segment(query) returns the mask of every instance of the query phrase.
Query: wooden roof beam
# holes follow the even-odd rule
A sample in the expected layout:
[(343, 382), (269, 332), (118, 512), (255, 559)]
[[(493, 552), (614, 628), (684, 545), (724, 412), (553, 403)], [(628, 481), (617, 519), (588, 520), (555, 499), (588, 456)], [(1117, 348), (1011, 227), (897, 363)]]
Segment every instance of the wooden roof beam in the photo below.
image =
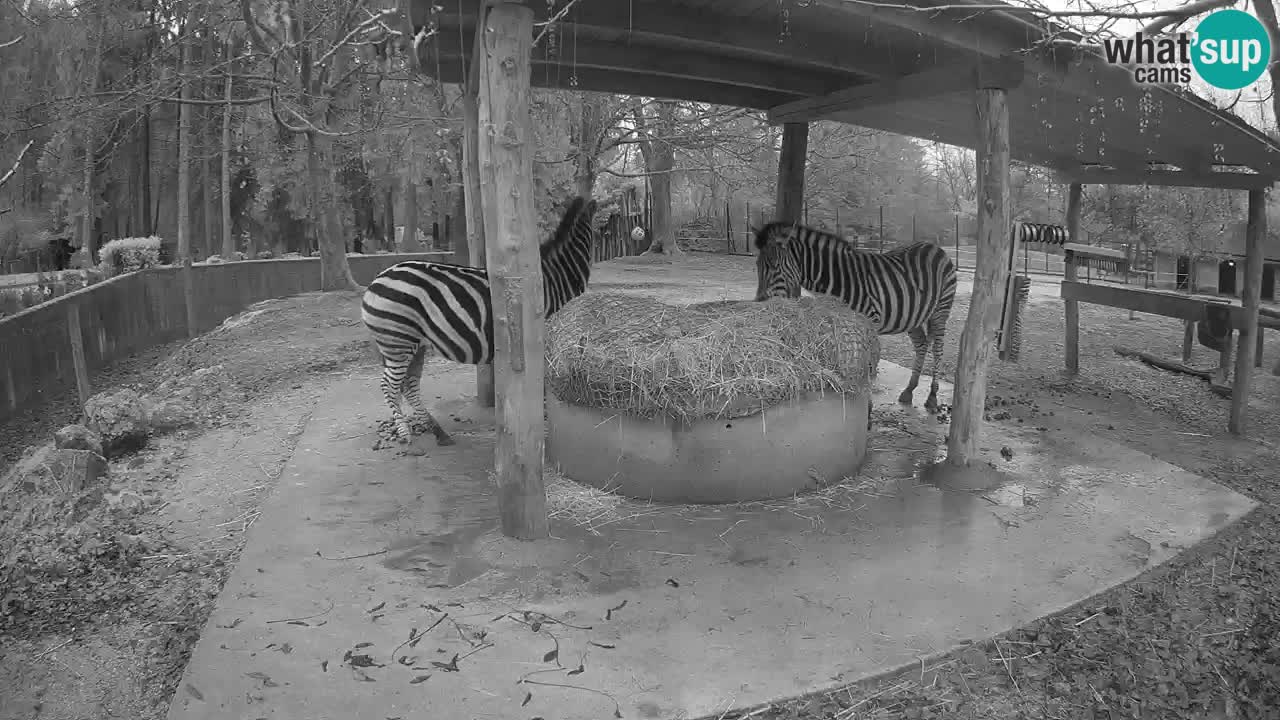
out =
[(935, 11), (899, 10), (884, 5), (866, 4), (841, 0), (818, 0), (819, 5), (864, 18), (876, 23), (882, 23), (921, 34), (951, 46), (991, 57), (999, 57), (1026, 44), (1025, 36), (1016, 40), (1011, 37), (989, 31), (980, 31), (981, 23), (968, 22), (976, 12), (958, 8), (947, 11)]
[(828, 118), (835, 115), (848, 122), (856, 122), (856, 118), (844, 119), (858, 112), (975, 90), (981, 87), (997, 86), (1008, 89), (1018, 87), (1022, 82), (1024, 70), (1022, 61), (1012, 56), (982, 61), (968, 66), (938, 68), (896, 78), (858, 85), (821, 96), (804, 98), (769, 109), (768, 119), (771, 123), (806, 122)]
[[(811, 68), (801, 71), (758, 60), (741, 59), (731, 62), (724, 61), (712, 51), (689, 48), (652, 47), (636, 43), (607, 42), (588, 35), (563, 44), (556, 56), (550, 57), (536, 51), (532, 62), (538, 65), (555, 68), (562, 74), (570, 75), (588, 68), (604, 71), (635, 72), (641, 71), (646, 75), (681, 80), (708, 81), (711, 74), (716, 83), (792, 96), (816, 95), (847, 84), (859, 76), (853, 73)], [(430, 55), (437, 49), (442, 57), (475, 57), (472, 33), (464, 28), (465, 37), (459, 37), (459, 33), (447, 32), (440, 36)], [(423, 58), (429, 70), (434, 57)]]
[(1079, 167), (1074, 169), (1060, 169), (1057, 173), (1059, 182), (1104, 185), (1144, 185), (1168, 187), (1192, 187), (1237, 190), (1255, 190), (1269, 188), (1276, 180), (1266, 175), (1232, 172), (1201, 172), (1157, 170), (1124, 170), (1093, 167)]

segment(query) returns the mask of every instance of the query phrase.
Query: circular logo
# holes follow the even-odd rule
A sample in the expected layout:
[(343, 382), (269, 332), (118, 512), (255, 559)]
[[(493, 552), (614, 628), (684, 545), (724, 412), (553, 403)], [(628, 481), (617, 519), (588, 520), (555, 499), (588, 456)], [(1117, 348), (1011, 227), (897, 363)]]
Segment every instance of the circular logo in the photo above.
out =
[(1210, 85), (1225, 90), (1236, 90), (1256, 82), (1265, 71), (1271, 60), (1271, 40), (1265, 28), (1257, 18), (1246, 12), (1234, 9), (1226, 9), (1213, 12), (1204, 18), (1197, 27), (1192, 56), (1192, 63), (1201, 78)]

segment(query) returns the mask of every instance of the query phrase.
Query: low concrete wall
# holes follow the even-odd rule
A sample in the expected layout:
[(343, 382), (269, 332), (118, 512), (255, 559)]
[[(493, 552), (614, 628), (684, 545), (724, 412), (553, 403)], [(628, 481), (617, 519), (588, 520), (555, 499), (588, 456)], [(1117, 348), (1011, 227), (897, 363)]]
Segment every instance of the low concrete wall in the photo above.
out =
[(730, 420), (703, 420), (688, 424), (648, 420), (611, 411), (566, 404), (548, 392), (546, 457), (574, 481), (637, 499), (673, 503), (730, 503), (786, 497), (822, 486), (815, 476), (829, 483), (857, 474), (866, 456), (869, 394), (849, 395), (830, 394), (784, 403), (752, 416)]
[[(0, 421), (53, 394), (60, 394), (75, 387), (69, 336), (69, 312), (79, 311), (86, 363), (90, 372), (107, 366), (114, 360), (187, 335), (181, 268), (165, 266), (119, 276), (34, 307), (0, 321)], [(197, 332), (206, 332), (255, 302), (320, 290), (320, 262), (318, 257), (246, 261), (192, 267), (195, 291)], [(389, 266), (405, 260), (449, 260), (450, 253), (421, 253), (417, 254), (351, 255), (348, 259), (355, 281), (365, 285)]]

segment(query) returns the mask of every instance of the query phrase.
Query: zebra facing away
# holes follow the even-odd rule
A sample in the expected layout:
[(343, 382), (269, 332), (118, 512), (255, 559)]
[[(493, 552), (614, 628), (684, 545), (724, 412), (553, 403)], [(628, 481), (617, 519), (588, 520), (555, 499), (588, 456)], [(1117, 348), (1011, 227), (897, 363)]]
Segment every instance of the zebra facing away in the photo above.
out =
[[(434, 435), (438, 445), (452, 445), (454, 441), (424, 405), (420, 395), (420, 379), (428, 345), (453, 362), (480, 365), (494, 361), (493, 314), (489, 277), (485, 269), (434, 262), (404, 261), (384, 270), (369, 285), (362, 299), (362, 317), (373, 338), (382, 359), (381, 389), (392, 413), (396, 434), (402, 444), (410, 441), (413, 433), (399, 403), (402, 395)], [(589, 277), (594, 234), (592, 223), (598, 203), (577, 196), (570, 202), (553, 236), (540, 245), (545, 314), (548, 318), (570, 300), (585, 292)]]
[(911, 404), (930, 347), (933, 355), (931, 391), (924, 405), (930, 412), (937, 412), (938, 375), (947, 321), (953, 305), (957, 282), (956, 267), (944, 249), (935, 243), (919, 242), (882, 253), (860, 251), (840, 236), (789, 222), (772, 222), (755, 231), (758, 281), (757, 302), (773, 297), (800, 298), (801, 288), (817, 294), (833, 295), (869, 318), (882, 334), (907, 333), (916, 352), (910, 381), (899, 397), (899, 403)]

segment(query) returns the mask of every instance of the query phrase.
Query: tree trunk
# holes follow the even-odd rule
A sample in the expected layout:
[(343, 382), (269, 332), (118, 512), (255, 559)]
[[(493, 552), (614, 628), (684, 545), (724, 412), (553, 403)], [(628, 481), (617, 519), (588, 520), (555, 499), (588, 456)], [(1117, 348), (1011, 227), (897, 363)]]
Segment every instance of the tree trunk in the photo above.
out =
[[(191, 114), (193, 106), (186, 102), (191, 96), (191, 84), (187, 77), (189, 66), (190, 51), (188, 42), (180, 42), (180, 63), (182, 75), (180, 82), (177, 163), (177, 261), (184, 262), (191, 258), (191, 243), (190, 232), (191, 218), (190, 193), (191, 179)], [(186, 26), (189, 31), (194, 14), (194, 10), (189, 17)]]
[(345, 251), (345, 244), (337, 219), (336, 201), (333, 196), (332, 175), (325, 170), (327, 160), (327, 138), (313, 132), (307, 132), (307, 161), (309, 180), (312, 187), (313, 208), (311, 213), (313, 226), (316, 230), (321, 266), (321, 291), (351, 290), (360, 288), (351, 274)]
[(398, 251), (399, 249), (396, 244), (394, 203), (395, 193), (395, 188), (389, 185), (384, 192), (383, 223), (383, 249), (391, 251)]
[(650, 234), (651, 245), (643, 254), (655, 254), (682, 255), (683, 251), (678, 246), (672, 219), (671, 172), (674, 168), (674, 148), (667, 139), (673, 129), (676, 106), (675, 101), (656, 101), (656, 116), (650, 122), (641, 108), (637, 108), (634, 113), (637, 125), (645, 139), (640, 144), (649, 179), (651, 227), (647, 228)]
[(220, 181), (222, 238), (222, 254), (225, 260), (234, 260), (235, 250), (231, 213), (231, 187), (230, 176), (232, 144), (231, 140), (233, 75), (235, 64), (230, 62), (232, 48), (229, 41), (226, 45), (228, 59), (227, 74), (224, 81), (223, 98), (226, 103), (224, 107), (222, 121)]
[(575, 146), (575, 183), (577, 194), (584, 197), (591, 197), (598, 174), (597, 165), (601, 131), (601, 120), (603, 97), (598, 93), (578, 93), (581, 106)]
[[(81, 231), (81, 242), (89, 264), (95, 264), (98, 256), (97, 238), (94, 229), (94, 220), (96, 207), (94, 187), (96, 156), (97, 133), (93, 132), (94, 124), (90, 122), (85, 129), (82, 186), (83, 208)], [(89, 67), (89, 95), (97, 93), (101, 67), (104, 29), (98, 24)]]
[[(219, 174), (217, 170), (218, 154), (214, 149), (213, 130), (216, 107), (206, 105), (202, 113), (203, 120), (200, 146), (205, 149), (205, 160), (201, 163), (203, 171), (203, 219), (206, 253), (207, 257), (218, 253), (218, 214), (215, 190)], [(206, 16), (203, 30), (205, 37), (202, 61), (206, 69), (215, 64), (216, 56), (212, 28), (208, 25), (212, 18)], [(203, 84), (202, 94), (205, 100), (210, 99), (210, 81), (206, 80)], [(234, 258), (224, 256), (223, 260), (230, 260)]]
[(399, 252), (422, 252), (421, 248), (417, 241), (418, 219), (418, 195), (416, 183), (411, 179), (405, 179), (404, 184), (404, 233)]

